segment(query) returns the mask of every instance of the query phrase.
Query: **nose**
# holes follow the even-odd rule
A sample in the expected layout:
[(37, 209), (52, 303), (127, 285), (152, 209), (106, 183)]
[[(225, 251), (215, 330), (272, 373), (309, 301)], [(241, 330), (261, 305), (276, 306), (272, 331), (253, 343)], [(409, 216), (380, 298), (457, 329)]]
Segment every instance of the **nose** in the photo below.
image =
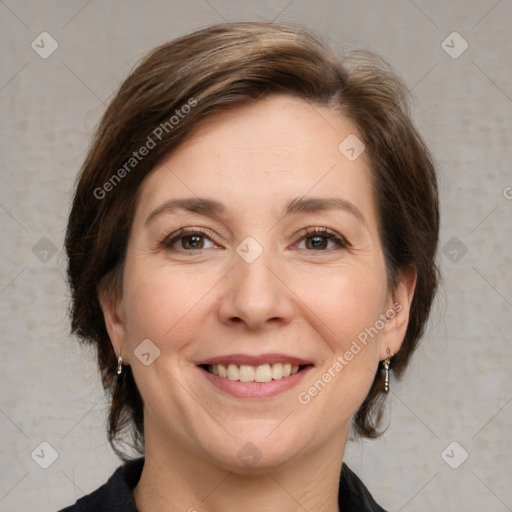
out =
[(231, 325), (240, 324), (251, 330), (255, 330), (272, 325), (284, 325), (290, 322), (294, 311), (292, 298), (293, 294), (287, 286), (283, 275), (279, 274), (278, 267), (265, 252), (255, 261), (250, 264), (237, 255), (233, 255), (235, 259), (234, 268), (227, 274), (225, 285), (218, 312), (222, 323)]

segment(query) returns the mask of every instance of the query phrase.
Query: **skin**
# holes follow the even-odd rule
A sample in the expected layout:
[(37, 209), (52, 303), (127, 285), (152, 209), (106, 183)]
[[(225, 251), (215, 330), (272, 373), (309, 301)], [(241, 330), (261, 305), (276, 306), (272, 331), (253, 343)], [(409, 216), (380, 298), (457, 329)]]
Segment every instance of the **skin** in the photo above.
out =
[[(122, 297), (112, 296), (102, 289), (100, 298), (114, 349), (132, 369), (144, 402), (146, 460), (141, 478), (133, 493), (139, 511), (199, 510), (296, 511), (301, 506), (308, 510), (338, 511), (338, 482), (351, 418), (366, 396), (382, 359), (399, 350), (406, 330), (415, 281), (414, 271), (404, 272), (397, 289), (390, 291), (377, 226), (377, 215), (365, 152), (352, 163), (337, 148), (356, 129), (337, 113), (289, 96), (274, 96), (214, 117), (200, 127), (144, 181), (127, 248)], [(297, 386), (271, 398), (241, 399), (223, 394), (204, 377), (195, 364), (210, 357), (235, 353), (256, 355), (279, 352), (309, 360), (315, 365)], [(296, 398), (322, 376), (365, 328), (370, 327), (397, 301), (402, 308), (307, 405)], [(308, 198), (340, 198), (351, 203), (361, 213), (362, 219), (344, 208), (282, 215), (285, 204), (304, 195)], [(220, 216), (176, 209), (147, 218), (167, 200), (200, 196), (220, 201), (226, 209)], [(235, 250), (248, 235), (256, 239), (264, 251), (253, 263), (247, 263)], [(147, 367), (133, 353), (144, 339), (151, 339), (161, 354)], [(184, 226), (203, 229), (208, 236), (182, 238), (167, 246), (161, 242)], [(261, 459), (248, 468), (236, 454), (250, 441), (258, 449)], [(335, 241), (302, 232), (305, 227), (328, 229), (350, 244), (339, 246)]]

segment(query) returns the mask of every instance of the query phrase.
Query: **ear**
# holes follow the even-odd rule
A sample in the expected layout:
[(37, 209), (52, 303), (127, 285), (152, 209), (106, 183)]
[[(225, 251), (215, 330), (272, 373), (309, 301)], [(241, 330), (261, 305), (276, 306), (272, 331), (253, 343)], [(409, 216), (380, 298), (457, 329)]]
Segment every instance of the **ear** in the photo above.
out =
[(105, 323), (116, 357), (122, 356), (123, 364), (129, 364), (129, 354), (125, 347), (126, 331), (124, 320), (122, 297), (117, 287), (113, 284), (114, 278), (111, 276), (106, 276), (101, 282), (98, 288), (98, 297), (103, 314)]
[(416, 284), (417, 274), (416, 269), (412, 264), (410, 266), (400, 271), (399, 281), (394, 291), (392, 292), (388, 308), (385, 314), (388, 318), (386, 325), (382, 332), (380, 351), (380, 360), (384, 360), (390, 357), (388, 350), (394, 355), (399, 351), (405, 337), (409, 321), (410, 310)]

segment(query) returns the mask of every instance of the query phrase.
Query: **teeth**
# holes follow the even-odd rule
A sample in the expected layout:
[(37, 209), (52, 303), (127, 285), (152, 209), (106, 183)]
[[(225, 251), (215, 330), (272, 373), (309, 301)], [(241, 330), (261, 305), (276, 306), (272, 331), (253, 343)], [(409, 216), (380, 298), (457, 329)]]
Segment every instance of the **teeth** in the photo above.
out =
[(272, 378), (278, 380), (276, 379), (281, 379), (283, 376), (283, 364), (281, 363), (277, 363), (272, 365)]
[(271, 368), (269, 364), (265, 364), (257, 367), (255, 374), (255, 381), (258, 382), (268, 382), (272, 380), (272, 375)]
[(239, 377), (239, 368), (238, 366), (233, 364), (229, 364), (228, 367), (228, 379), (236, 381), (236, 380), (240, 380)]
[(276, 363), (274, 364), (264, 364), (256, 367), (249, 365), (239, 365), (233, 364), (225, 365), (221, 364), (208, 366), (208, 371), (217, 376), (235, 381), (248, 382), (258, 382), (262, 383), (280, 379), (298, 373), (299, 369), (299, 365), (293, 365), (290, 363)]
[[(218, 371), (219, 376), (223, 378), (227, 378), (228, 376), (228, 371), (226, 366), (221, 364), (217, 365)], [(212, 366), (211, 368), (213, 368)]]
[(254, 367), (247, 365), (241, 365), (239, 368), (239, 380), (243, 382), (250, 382), (255, 380), (255, 372)]

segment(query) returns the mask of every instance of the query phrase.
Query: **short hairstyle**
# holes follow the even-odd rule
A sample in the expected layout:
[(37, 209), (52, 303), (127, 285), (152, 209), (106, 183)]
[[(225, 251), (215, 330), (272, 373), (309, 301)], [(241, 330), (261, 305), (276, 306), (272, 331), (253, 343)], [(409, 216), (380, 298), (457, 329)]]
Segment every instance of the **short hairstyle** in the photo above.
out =
[[(208, 116), (277, 94), (290, 95), (337, 112), (352, 123), (365, 146), (370, 169), (378, 216), (378, 227), (390, 287), (396, 287), (401, 271), (414, 265), (417, 278), (407, 331), (400, 351), (392, 358), (392, 368), (398, 377), (402, 374), (424, 330), (438, 283), (438, 270), (435, 261), (438, 241), (439, 213), (436, 170), (429, 151), (411, 120), (408, 107), (408, 90), (386, 62), (371, 52), (350, 50), (337, 57), (323, 41), (302, 27), (264, 22), (242, 22), (211, 26), (161, 45), (146, 55), (124, 82), (104, 113), (80, 173), (68, 223), (65, 243), (68, 259), (68, 280), (71, 292), (71, 330), (83, 341), (95, 346), (103, 386), (110, 401), (107, 438), (117, 454), (126, 459), (120, 443), (128, 443), (140, 453), (144, 452), (143, 403), (130, 368), (126, 367), (120, 379), (116, 374), (116, 357), (108, 335), (98, 295), (99, 286), (108, 286), (113, 294), (122, 294), (123, 263), (141, 183), (161, 161), (172, 153)], [(352, 420), (355, 433), (364, 437), (377, 437), (382, 420), (383, 374), (377, 371), (369, 393)]]

